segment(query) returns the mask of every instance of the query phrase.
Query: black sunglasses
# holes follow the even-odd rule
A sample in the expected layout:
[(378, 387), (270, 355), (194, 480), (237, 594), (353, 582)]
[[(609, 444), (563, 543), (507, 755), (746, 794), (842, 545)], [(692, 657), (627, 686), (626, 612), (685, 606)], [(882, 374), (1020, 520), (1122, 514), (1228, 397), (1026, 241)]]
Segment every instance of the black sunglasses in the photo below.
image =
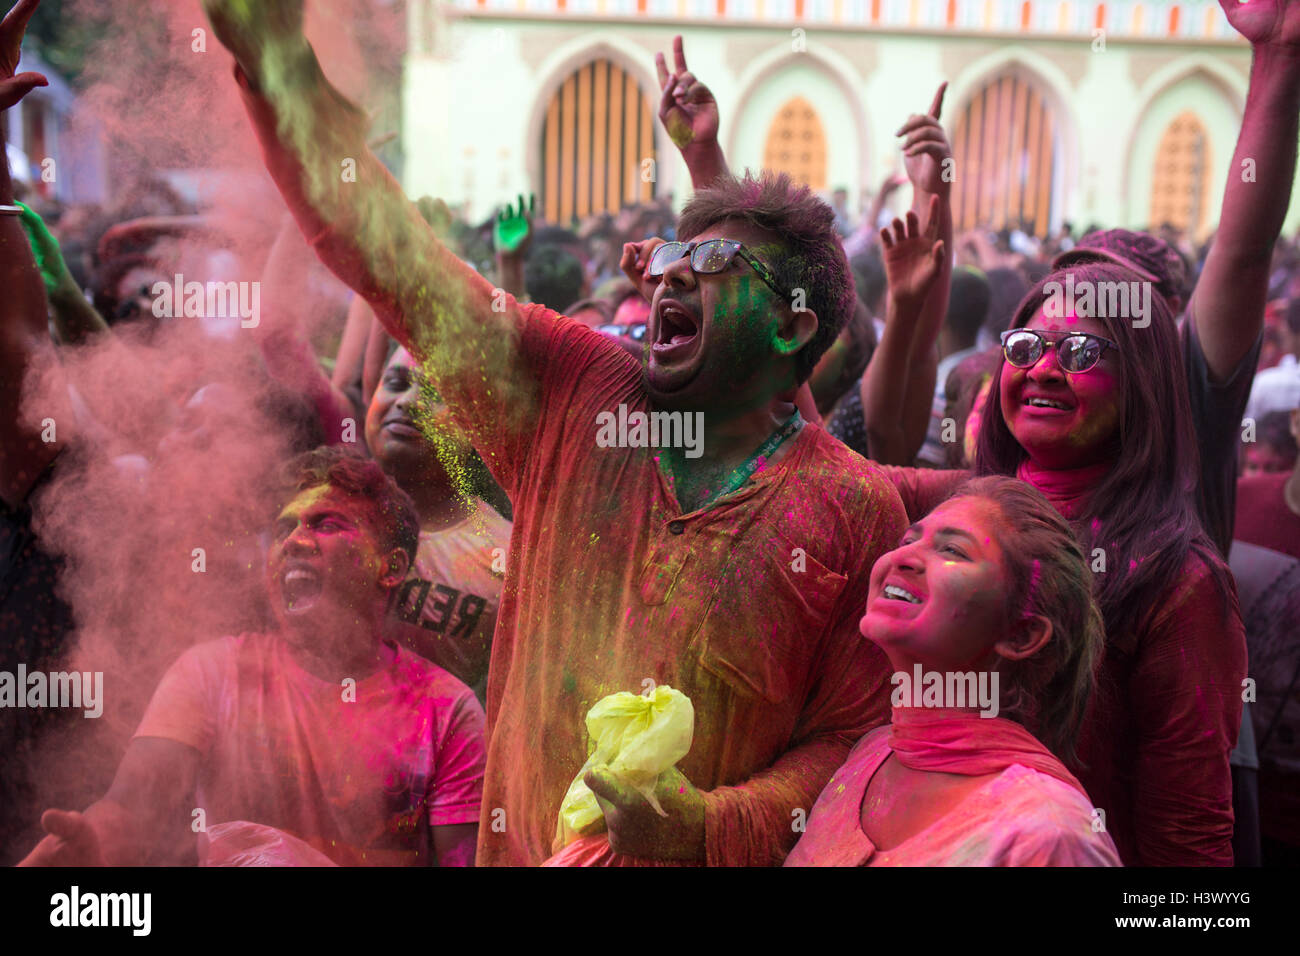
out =
[(1118, 349), (1117, 345), (1111, 340), (1088, 333), (1047, 332), (1027, 329), (1015, 329), (1001, 333), (1001, 340), (1004, 357), (1009, 364), (1019, 368), (1031, 368), (1039, 361), (1048, 347), (1055, 347), (1057, 354), (1057, 360), (1061, 368), (1068, 373), (1080, 373), (1095, 367), (1108, 349)]
[(689, 255), (691, 268), (696, 274), (707, 275), (721, 273), (731, 265), (735, 258), (739, 257), (751, 267), (767, 285), (783, 299), (788, 300), (791, 296), (779, 286), (772, 271), (751, 253), (740, 241), (725, 239), (713, 239), (700, 242), (666, 242), (657, 247), (651, 255), (648, 274), (653, 277), (662, 277), (668, 265)]

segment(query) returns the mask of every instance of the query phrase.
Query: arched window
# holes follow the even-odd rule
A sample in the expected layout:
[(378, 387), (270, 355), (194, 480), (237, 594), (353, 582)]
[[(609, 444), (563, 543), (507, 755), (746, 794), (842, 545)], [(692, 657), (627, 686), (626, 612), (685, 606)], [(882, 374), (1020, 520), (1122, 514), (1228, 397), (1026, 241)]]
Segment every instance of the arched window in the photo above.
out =
[(820, 118), (811, 104), (802, 97), (794, 97), (783, 105), (769, 127), (764, 156), (764, 168), (789, 173), (793, 179), (817, 191), (826, 189), (827, 146), (825, 134)]
[(1054, 177), (1059, 154), (1058, 133), (1050, 107), (1031, 82), (1014, 72), (989, 81), (971, 97), (956, 119), (952, 142), (955, 162), (953, 188), (954, 217), (957, 230), (976, 228), (1023, 228), (1034, 235), (1045, 235), (1050, 228)]
[(1154, 229), (1166, 223), (1195, 234), (1204, 226), (1210, 195), (1210, 146), (1206, 128), (1193, 112), (1183, 112), (1174, 119), (1165, 130), (1157, 150), (1153, 177), (1149, 226)]
[(541, 139), (543, 180), (540, 191), (546, 218), (553, 223), (566, 223), (600, 212), (616, 212), (625, 206), (653, 199), (655, 179), (655, 122), (648, 103), (633, 76), (608, 59), (596, 59), (567, 77), (549, 102)]

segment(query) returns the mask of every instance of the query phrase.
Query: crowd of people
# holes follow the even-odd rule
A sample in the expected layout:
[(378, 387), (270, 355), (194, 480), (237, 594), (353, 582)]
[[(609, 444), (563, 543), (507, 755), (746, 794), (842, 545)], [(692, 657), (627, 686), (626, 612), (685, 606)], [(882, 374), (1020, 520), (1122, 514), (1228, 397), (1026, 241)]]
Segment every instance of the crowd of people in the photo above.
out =
[[(53, 672), (148, 659), (147, 680), (115, 707), (130, 726), (106, 747), (114, 765), (45, 787), (41, 760), (78, 734), (77, 716), (0, 701), (0, 859), (25, 865), (237, 864), (362, 865), (1294, 865), (1300, 857), (1300, 238), (1281, 237), (1297, 160), (1300, 6), (1272, 0), (1222, 6), (1255, 52), (1236, 160), (1251, 157), (1255, 176), (1229, 179), (1214, 235), (1200, 244), (1174, 227), (954, 231), (943, 86), (900, 127), (901, 162), (854, 218), (841, 191), (825, 199), (775, 171), (731, 172), (717, 139), (720, 104), (687, 64), (681, 37), (657, 61), (660, 121), (690, 170), (693, 193), (677, 213), (670, 196), (576, 223), (546, 223), (524, 195), (475, 224), (437, 198), (409, 199), (367, 146), (366, 114), (336, 91), (302, 30), (302, 0), (204, 0), (214, 33), (234, 58), (240, 95), (287, 214), (262, 263), (261, 320), (222, 338), (156, 307), (182, 256), (220, 258), (221, 222), (150, 180), (108, 210), (50, 204), (0, 170), (0, 673)], [(646, 788), (589, 761), (588, 711), (607, 696), (668, 685), (691, 700), (694, 723), (688, 753)], [(133, 561), (151, 562), (178, 520), (225, 539), (203, 574), (171, 578), (181, 597), (146, 620), (181, 637), (139, 634), (147, 576), (112, 576), (109, 539), (139, 538)], [(91, 397), (97, 370), (161, 370), (149, 422), (110, 414)], [(0, 116), (43, 80), (14, 72), (24, 27), (40, 0), (18, 0), (0, 26)], [(556, 824), (576, 774), (597, 798), (602, 818), (578, 835)], [(354, 182), (314, 175), (356, 156)], [(326, 318), (310, 330), (293, 318), (309, 301)], [(617, 441), (597, 440), (602, 421), (619, 422)], [(177, 355), (219, 350), (223, 365)], [(92, 483), (103, 510), (79, 510)]]

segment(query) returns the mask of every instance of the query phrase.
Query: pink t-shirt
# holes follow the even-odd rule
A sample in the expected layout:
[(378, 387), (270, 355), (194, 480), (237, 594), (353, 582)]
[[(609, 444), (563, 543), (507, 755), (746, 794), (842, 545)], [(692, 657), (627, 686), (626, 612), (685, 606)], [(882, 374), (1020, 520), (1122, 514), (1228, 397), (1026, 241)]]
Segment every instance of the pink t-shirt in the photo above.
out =
[(264, 634), (248, 634), (199, 644), (182, 655), (164, 676), (134, 736), (167, 738), (195, 748), (201, 756), (196, 805), (204, 810), (207, 825), (240, 820), (276, 827), (297, 836), (341, 865), (423, 865), (429, 861), (429, 827), (478, 822), (485, 760), (483, 710), (469, 689), (437, 666), (399, 647), (392, 664), (356, 681), (354, 690), (316, 677), (298, 666), (285, 640)]
[(865, 735), (819, 796), (808, 819), (804, 835), (786, 859), (786, 866), (1121, 866), (1113, 842), (1103, 830), (1093, 831), (1093, 808), (1081, 792), (1056, 778), (1015, 763), (978, 789), (964, 796), (941, 819), (890, 850), (877, 850), (861, 827), (862, 804), (871, 778), (890, 753), (890, 728), (886, 726)]

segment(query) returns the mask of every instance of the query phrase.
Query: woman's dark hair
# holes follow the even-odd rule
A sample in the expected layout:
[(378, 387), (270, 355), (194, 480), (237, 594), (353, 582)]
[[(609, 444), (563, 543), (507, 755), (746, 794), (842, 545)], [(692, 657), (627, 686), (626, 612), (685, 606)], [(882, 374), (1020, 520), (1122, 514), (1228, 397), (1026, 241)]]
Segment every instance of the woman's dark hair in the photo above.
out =
[(1037, 489), (1018, 479), (998, 476), (971, 479), (960, 486), (948, 500), (970, 497), (990, 501), (1001, 514), (995, 533), (1002, 551), (1006, 582), (1006, 622), (1013, 627), (1030, 617), (1041, 616), (1051, 624), (1051, 637), (1041, 650), (1022, 660), (1002, 660), (999, 668), (1000, 714), (1025, 726), (1064, 761), (1073, 761), (1078, 732), (1092, 694), (1105, 643), (1103, 619), (1093, 593), (1092, 575), (1077, 537), (1067, 521)]
[[(1097, 317), (1117, 347), (1123, 403), (1116, 441), (1118, 452), (1113, 467), (1091, 495), (1086, 510), (1075, 521), (1076, 530), (1089, 555), (1099, 548), (1107, 570), (1095, 573), (1095, 588), (1109, 640), (1136, 631), (1145, 616), (1159, 608), (1160, 599), (1174, 582), (1192, 551), (1208, 564), (1226, 599), (1231, 592), (1227, 572), (1204, 531), (1195, 507), (1199, 459), (1175, 321), (1163, 296), (1151, 294), (1149, 324), (1137, 329), (1129, 318)], [(982, 417), (974, 467), (975, 475), (1015, 475), (1028, 454), (1010, 431), (1000, 408), (1000, 378), (1006, 367), (1004, 359), (998, 365)], [(1051, 273), (1033, 287), (1020, 304), (1008, 328), (1022, 328), (1035, 317), (1054, 290), (1046, 288), (1051, 281), (1064, 284), (1068, 270), (1077, 289), (1088, 283), (1133, 282), (1137, 277), (1128, 270), (1110, 263), (1082, 263)]]

